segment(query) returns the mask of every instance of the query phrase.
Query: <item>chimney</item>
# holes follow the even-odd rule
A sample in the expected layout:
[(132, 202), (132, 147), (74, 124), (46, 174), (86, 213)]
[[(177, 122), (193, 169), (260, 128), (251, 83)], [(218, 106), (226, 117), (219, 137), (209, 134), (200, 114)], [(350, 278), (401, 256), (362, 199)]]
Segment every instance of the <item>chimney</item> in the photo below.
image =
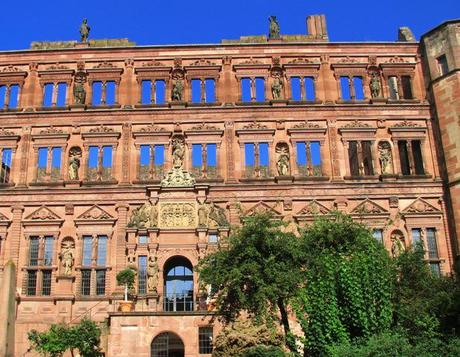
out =
[(328, 35), (327, 31), (325, 15), (312, 15), (307, 17), (307, 34), (313, 37), (314, 38), (319, 39), (328, 40)]

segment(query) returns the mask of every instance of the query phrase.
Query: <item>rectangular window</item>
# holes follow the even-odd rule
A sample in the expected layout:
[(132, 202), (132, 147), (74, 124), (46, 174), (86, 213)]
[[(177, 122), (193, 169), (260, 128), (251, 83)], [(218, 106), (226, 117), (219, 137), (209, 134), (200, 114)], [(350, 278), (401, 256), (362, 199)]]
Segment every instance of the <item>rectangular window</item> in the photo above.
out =
[(107, 240), (108, 240), (107, 236), (98, 236), (97, 256), (97, 266), (106, 266), (107, 254)]
[(207, 163), (206, 163), (208, 168), (217, 166), (217, 145), (215, 144), (206, 144), (206, 155)]
[(420, 140), (413, 140), (411, 143), (413, 155), (415, 171), (416, 176), (417, 175), (422, 175), (425, 173), (424, 170), (422, 153)]
[(46, 83), (43, 88), (43, 107), (51, 107), (53, 103), (52, 102), (53, 98), (54, 84), (52, 83)]
[(155, 83), (155, 104), (164, 104), (166, 99), (165, 100), (166, 89), (166, 85), (164, 80), (156, 80)]
[(321, 161), (321, 151), (320, 142), (318, 141), (312, 141), (314, 142), (310, 142), (310, 146), (311, 164), (314, 176), (321, 176), (322, 174)]
[(208, 238), (208, 242), (211, 243), (218, 243), (218, 235), (214, 233), (210, 233)]
[(88, 167), (91, 168), (97, 168), (98, 166), (98, 158), (99, 148), (96, 146), (91, 146), (89, 147), (88, 162)]
[(305, 90), (306, 100), (308, 101), (312, 101), (316, 100), (316, 93), (315, 86), (315, 82), (313, 77), (306, 77), (304, 78)]
[(410, 168), (409, 157), (407, 147), (407, 142), (403, 140), (399, 140), (401, 141), (398, 141), (398, 147), (400, 159), (401, 171), (402, 175), (410, 175)]
[(340, 77), (341, 98), (343, 100), (350, 100), (352, 99), (350, 91), (350, 88), (349, 77), (341, 76), (343, 77)]
[(215, 91), (216, 86), (215, 79), (206, 79), (205, 81), (205, 85), (206, 103), (215, 103), (216, 101), (216, 89)]
[(400, 100), (399, 99), (398, 78), (395, 76), (390, 76), (388, 79), (388, 83), (390, 94), (390, 99), (396, 100)]
[(147, 256), (139, 256), (138, 259), (138, 293), (141, 294), (146, 294), (147, 292)]
[(49, 236), (46, 236), (44, 242), (44, 265), (46, 266), (50, 266), (52, 265), (53, 257), (53, 252), (54, 238)]
[(105, 295), (106, 275), (106, 271), (104, 270), (96, 270), (96, 295)]
[(153, 104), (154, 102), (153, 98), (152, 97), (152, 90), (151, 85), (152, 87), (152, 81), (150, 80), (142, 80), (141, 85), (141, 104)]
[(140, 165), (143, 166), (149, 166), (150, 164), (150, 156), (151, 158), (150, 149), (150, 145), (141, 145), (140, 148)]
[(191, 98), (193, 103), (200, 103), (201, 101), (201, 80), (199, 79), (192, 79), (191, 82)]
[(244, 148), (245, 146), (245, 166), (254, 166), (255, 164), (255, 145), (252, 143), (245, 143)]
[(35, 270), (30, 270), (28, 271), (27, 272), (27, 294), (28, 296), (32, 296), (36, 295), (37, 277), (37, 271)]
[(211, 327), (199, 327), (199, 354), (211, 354), (213, 350), (213, 328)]
[(362, 152), (363, 165), (364, 171), (364, 175), (373, 175), (373, 168), (372, 153), (371, 146), (372, 146), (370, 141), (363, 141), (361, 142)]
[(141, 244), (148, 244), (148, 236), (146, 235), (139, 235), (138, 239), (138, 243)]
[(43, 296), (47, 296), (51, 295), (51, 287), (52, 275), (52, 271), (50, 270), (43, 270), (42, 273), (42, 294)]
[(111, 168), (112, 166), (112, 146), (103, 146), (102, 151), (103, 151), (103, 155), (102, 166), (105, 168)]
[(415, 228), (411, 230), (412, 236), (412, 245), (414, 245), (418, 244), (422, 242), (421, 237), (421, 229), (417, 228)]
[(411, 81), (411, 77), (409, 76), (402, 76), (401, 79), (401, 84), (403, 92), (403, 98), (406, 99), (413, 99), (412, 86)]
[(48, 156), (48, 150), (50, 150), (46, 147), (42, 147), (38, 149), (38, 168), (46, 170), (47, 166)]
[(446, 55), (443, 55), (439, 57), (438, 56), (437, 60), (439, 75), (442, 76), (448, 73), (449, 71), (447, 59)]
[(60, 169), (61, 165), (62, 147), (53, 147), (51, 151), (51, 165), (52, 169)]
[(436, 237), (436, 230), (433, 228), (427, 228), (426, 231), (426, 236), (428, 251), (428, 255), (429, 259), (437, 259), (439, 258)]
[(92, 105), (94, 106), (101, 105), (102, 103), (102, 82), (100, 81), (94, 81), (92, 84)]
[(259, 102), (264, 102), (265, 100), (265, 79), (263, 78), (256, 78), (255, 82), (256, 96), (256, 101)]
[(296, 144), (296, 148), (297, 154), (296, 156), (297, 164), (301, 166), (306, 166), (307, 164), (307, 160), (306, 143), (304, 142), (298, 142)]
[(201, 168), (203, 164), (202, 157), (202, 145), (200, 144), (192, 144), (192, 167), (197, 168)]
[(113, 81), (107, 81), (106, 84), (106, 105), (112, 105), (116, 104), (116, 83)]
[(383, 244), (383, 230), (381, 229), (374, 229), (373, 231), (373, 235), (374, 239), (376, 239), (379, 243)]
[(81, 295), (88, 296), (91, 294), (91, 270), (81, 270)]
[(56, 105), (59, 107), (65, 107), (67, 103), (66, 104), (67, 90), (67, 83), (58, 83), (57, 91), (57, 100)]
[(10, 182), (10, 177), (12, 161), (12, 149), (8, 148), (4, 148), (2, 151), (2, 165), (0, 173), (0, 183), (6, 183)]
[(291, 77), (291, 99), (295, 101), (302, 101), (301, 82), (299, 77)]
[(269, 147), (268, 143), (259, 143), (259, 162), (260, 166), (264, 166), (268, 167), (269, 163)]
[(13, 109), (14, 109), (18, 108), (19, 100), (20, 89), (19, 85), (15, 84), (11, 85), (10, 86), (10, 95), (9, 99), (8, 108)]
[(359, 170), (358, 153), (358, 149), (357, 142), (355, 141), (351, 141), (347, 144), (349, 145), (348, 150), (349, 160), (350, 172), (351, 176), (360, 176)]
[(355, 92), (355, 99), (359, 100), (363, 100), (365, 99), (363, 83), (362, 77), (353, 77), (353, 84)]
[(251, 79), (249, 78), (242, 78), (241, 81), (241, 98), (242, 102), (248, 102), (252, 101), (251, 90)]
[(162, 145), (155, 145), (154, 148), (154, 154), (155, 160), (154, 164), (157, 165), (164, 165), (164, 154), (165, 150), (164, 149), (164, 145), (160, 144)]
[(429, 263), (431, 271), (435, 276), (439, 277), (441, 276), (440, 265), (438, 262), (431, 262)]
[(90, 236), (83, 236), (83, 249), (82, 262), (82, 266), (91, 266), (92, 258), (92, 237)]
[(39, 238), (37, 237), (30, 237), (29, 254), (29, 266), (36, 266), (38, 265), (39, 247)]

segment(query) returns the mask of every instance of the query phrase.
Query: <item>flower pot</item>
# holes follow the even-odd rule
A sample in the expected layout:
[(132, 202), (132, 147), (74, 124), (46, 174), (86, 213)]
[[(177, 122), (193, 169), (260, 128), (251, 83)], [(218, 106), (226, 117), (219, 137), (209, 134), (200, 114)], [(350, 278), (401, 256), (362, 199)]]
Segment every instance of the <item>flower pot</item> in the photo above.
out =
[(134, 310), (134, 302), (130, 301), (124, 301), (120, 302), (120, 311), (123, 312), (130, 312)]

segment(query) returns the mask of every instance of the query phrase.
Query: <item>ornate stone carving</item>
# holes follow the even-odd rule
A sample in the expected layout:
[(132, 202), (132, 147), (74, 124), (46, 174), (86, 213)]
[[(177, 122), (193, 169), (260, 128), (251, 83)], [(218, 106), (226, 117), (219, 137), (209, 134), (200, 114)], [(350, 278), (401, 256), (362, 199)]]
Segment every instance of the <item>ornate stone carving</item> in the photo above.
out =
[(12, 136), (17, 135), (12, 131), (8, 130), (4, 128), (0, 128), (0, 136)]
[(352, 213), (365, 214), (375, 214), (386, 213), (386, 211), (381, 207), (374, 202), (368, 199), (366, 199), (366, 200), (360, 203), (357, 207), (353, 209)]
[(243, 129), (253, 129), (251, 130), (258, 129), (265, 129), (269, 128), (267, 126), (256, 121), (254, 121), (250, 123), (244, 126), (243, 125)]
[(172, 138), (172, 156), (173, 168), (182, 168), (184, 162), (185, 148), (185, 143), (183, 137), (179, 136), (177, 136)]
[(323, 205), (314, 200), (315, 201), (312, 201), (297, 213), (298, 216), (311, 215), (323, 214), (327, 214), (331, 211), (328, 209)]
[(106, 220), (113, 219), (113, 217), (107, 212), (101, 208), (97, 205), (94, 205), (89, 209), (79, 216), (77, 219), (94, 220)]
[(425, 213), (438, 212), (439, 210), (431, 204), (420, 198), (416, 200), (411, 204), (403, 211), (406, 213)]
[(203, 131), (214, 130), (218, 130), (218, 128), (214, 126), (212, 126), (203, 122), (191, 128), (192, 131)]
[(80, 71), (75, 74), (74, 81), (73, 90), (74, 104), (81, 105), (85, 104), (86, 98), (86, 94), (85, 85), (87, 78), (86, 72)]
[(358, 60), (354, 58), (352, 58), (348, 56), (344, 57), (346, 58), (341, 58), (339, 61), (339, 63), (358, 63)]
[(405, 26), (406, 27), (400, 27), (398, 31), (398, 41), (403, 42), (416, 42), (415, 36), (413, 34), (410, 28)]
[(59, 220), (60, 218), (48, 208), (44, 206), (38, 209), (31, 214), (27, 217), (26, 216), (26, 220), (44, 221), (51, 220)]
[(159, 269), (157, 261), (157, 257), (154, 255), (150, 255), (148, 259), (147, 274), (147, 289), (148, 293), (157, 294), (158, 290), (157, 290), (159, 279)]
[(282, 99), (282, 95), (283, 83), (280, 77), (280, 75), (275, 75), (275, 78), (274, 76), (272, 84), (271, 88), (273, 100), (277, 100)]
[(0, 213), (0, 221), (9, 221), (9, 220), (4, 214)]
[(106, 125), (101, 124), (101, 125), (95, 128), (92, 128), (88, 131), (91, 133), (110, 133), (114, 132), (114, 129), (110, 127), (104, 126)]
[(187, 171), (180, 168), (174, 168), (169, 171), (161, 181), (161, 186), (166, 187), (185, 187), (194, 186), (196, 182), (195, 178), (192, 177)]
[(0, 71), (3, 72), (19, 72), (20, 70), (19, 68), (12, 65), (9, 65), (5, 67)]
[(279, 39), (280, 37), (280, 27), (278, 22), (276, 18), (276, 16), (270, 16), (269, 19), (269, 38), (272, 39)]
[(290, 175), (290, 161), (289, 148), (287, 144), (285, 143), (278, 143), (276, 146), (275, 151), (277, 155), (276, 168), (277, 166), (278, 175), (281, 176), (286, 176)]
[(391, 174), (393, 173), (393, 167), (392, 154), (391, 147), (389, 143), (385, 141), (381, 141), (378, 146), (379, 156), (379, 160), (381, 169), (381, 173), (382, 175)]
[(377, 98), (381, 97), (381, 85), (379, 73), (375, 71), (374, 71), (370, 73), (371, 78), (369, 86), (370, 86), (371, 94), (372, 98)]
[(62, 65), (58, 63), (57, 63), (53, 65), (52, 65), (47, 68), (47, 70), (65, 70), (70, 68), (64, 65)]
[(82, 23), (80, 26), (80, 30), (81, 42), (86, 43), (88, 40), (89, 35), (90, 31), (90, 28), (87, 23), (87, 18), (83, 19)]
[(301, 57), (294, 59), (289, 62), (289, 64), (309, 64), (314, 62), (310, 60), (310, 59), (302, 57)]
[(367, 128), (371, 127), (371, 125), (367, 123), (360, 121), (356, 119), (355, 120), (343, 126), (343, 128)]
[(405, 62), (404, 58), (403, 58), (399, 56), (395, 56), (391, 58), (385, 63), (405, 63)]
[(402, 122), (398, 123), (393, 126), (395, 128), (406, 127), (410, 128), (411, 127), (420, 127), (420, 125), (416, 123), (405, 120)]
[(262, 64), (264, 63), (251, 57), (249, 59), (242, 62), (239, 64), (246, 65), (255, 65)]
[(63, 130), (62, 129), (58, 129), (53, 126), (51, 126), (47, 128), (40, 131), (40, 134), (63, 134)]
[(264, 202), (259, 202), (244, 213), (244, 216), (252, 216), (256, 214), (263, 213), (269, 213), (275, 216), (281, 216), (281, 213), (268, 205)]
[(74, 254), (75, 246), (74, 242), (72, 238), (65, 238), (62, 243), (61, 247), (61, 251), (59, 255), (61, 262), (62, 270), (62, 274), (66, 276), (70, 276), (72, 272), (72, 268), (74, 264)]
[(140, 229), (153, 228), (158, 226), (158, 210), (157, 205), (147, 202), (141, 206), (133, 210), (130, 218), (128, 222), (127, 226), (131, 228), (136, 228)]
[(212, 228), (229, 226), (229, 222), (225, 213), (225, 209), (218, 206), (213, 202), (209, 203), (203, 203), (198, 209), (198, 227), (207, 227)]
[(203, 59), (199, 59), (191, 64), (191, 66), (212, 66), (216, 64), (214, 63), (209, 60)]
[(183, 99), (183, 92), (184, 88), (183, 84), (182, 79), (178, 78), (174, 80), (171, 97), (172, 101), (182, 101)]
[(116, 68), (114, 64), (110, 62), (106, 61), (104, 61), (100, 63), (95, 66), (94, 68), (98, 69), (105, 68)]
[(405, 249), (405, 244), (404, 235), (398, 230), (396, 230), (391, 233), (390, 237), (391, 243), (391, 253), (393, 257), (396, 257), (400, 255)]
[(160, 227), (165, 228), (191, 228), (197, 226), (196, 210), (194, 202), (176, 203), (165, 202), (160, 204), (160, 212), (159, 219)]
[(320, 126), (319, 124), (315, 124), (306, 120), (304, 122), (297, 124), (292, 127), (294, 129), (313, 129), (320, 128)]
[(143, 63), (142, 66), (143, 67), (162, 67), (166, 66), (162, 63), (156, 60), (151, 60), (153, 61)]
[(140, 132), (162, 132), (166, 131), (166, 129), (162, 127), (160, 127), (154, 124), (150, 124), (152, 125), (149, 125), (140, 129)]
[(82, 156), (82, 152), (81, 148), (77, 147), (72, 147), (69, 151), (68, 176), (69, 180), (79, 180), (79, 175), (80, 161)]

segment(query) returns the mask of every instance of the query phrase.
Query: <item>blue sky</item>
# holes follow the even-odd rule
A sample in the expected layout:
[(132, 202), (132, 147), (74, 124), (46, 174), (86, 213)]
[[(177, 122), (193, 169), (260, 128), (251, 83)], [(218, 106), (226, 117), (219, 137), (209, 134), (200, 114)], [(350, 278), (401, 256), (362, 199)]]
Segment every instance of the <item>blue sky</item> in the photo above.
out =
[(92, 30), (90, 38), (120, 38), (127, 37), (140, 45), (190, 43), (218, 43), (222, 39), (234, 39), (242, 35), (263, 34), (268, 30), (268, 15), (277, 15), (281, 28), (281, 32), (286, 34), (305, 33), (306, 29), (305, 21), (306, 15), (322, 13), (326, 14), (329, 34), (332, 41), (390, 41), (395, 40), (398, 26), (410, 26), (417, 38), (431, 28), (448, 19), (460, 18), (460, 0), (397, 0), (371, 1), (357, 0), (353, 1), (311, 0), (171, 0), (167, 1), (151, 0), (79, 0), (50, 0), (42, 1), (30, 0), (16, 1), (6, 0), (0, 15), (1, 28), (0, 35), (0, 50), (28, 48), (31, 41), (52, 41), (77, 39), (79, 25), (83, 17), (87, 17)]

